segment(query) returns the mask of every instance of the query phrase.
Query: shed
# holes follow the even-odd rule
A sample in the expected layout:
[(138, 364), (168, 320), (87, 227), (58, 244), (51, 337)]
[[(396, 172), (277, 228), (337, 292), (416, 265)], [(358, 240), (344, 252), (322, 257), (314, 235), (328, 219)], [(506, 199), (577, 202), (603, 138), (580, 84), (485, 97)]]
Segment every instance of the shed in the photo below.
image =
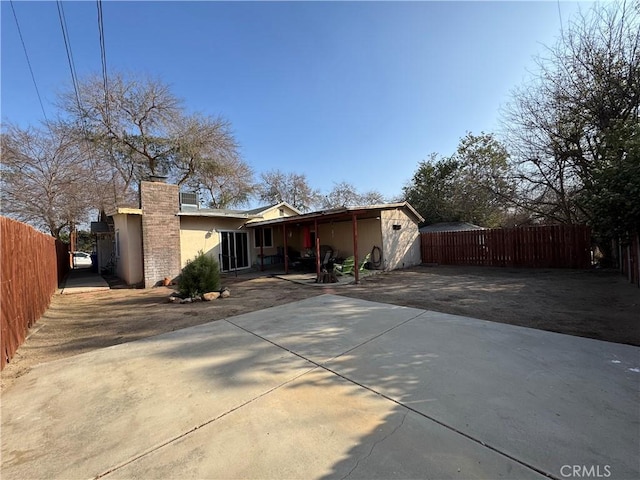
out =
[(419, 229), (420, 233), (448, 232), (468, 231), (475, 230), (483, 230), (486, 228), (471, 223), (465, 222), (440, 222), (424, 226)]

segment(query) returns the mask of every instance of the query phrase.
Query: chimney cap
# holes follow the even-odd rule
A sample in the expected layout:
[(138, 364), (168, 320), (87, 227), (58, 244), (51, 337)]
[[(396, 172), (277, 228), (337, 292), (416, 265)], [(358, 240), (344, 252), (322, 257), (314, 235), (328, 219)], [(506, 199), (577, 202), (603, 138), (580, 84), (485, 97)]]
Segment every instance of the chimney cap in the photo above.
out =
[(168, 176), (164, 175), (150, 175), (148, 178), (149, 181), (154, 182), (166, 183)]

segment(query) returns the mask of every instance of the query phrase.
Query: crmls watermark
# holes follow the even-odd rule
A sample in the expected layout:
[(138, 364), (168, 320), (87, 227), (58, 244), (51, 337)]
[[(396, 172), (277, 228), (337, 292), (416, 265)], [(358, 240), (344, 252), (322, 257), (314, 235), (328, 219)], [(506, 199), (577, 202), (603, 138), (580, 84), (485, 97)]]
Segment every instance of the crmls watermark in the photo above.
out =
[(563, 465), (560, 470), (562, 477), (567, 478), (607, 478), (611, 476), (611, 469), (610, 465)]

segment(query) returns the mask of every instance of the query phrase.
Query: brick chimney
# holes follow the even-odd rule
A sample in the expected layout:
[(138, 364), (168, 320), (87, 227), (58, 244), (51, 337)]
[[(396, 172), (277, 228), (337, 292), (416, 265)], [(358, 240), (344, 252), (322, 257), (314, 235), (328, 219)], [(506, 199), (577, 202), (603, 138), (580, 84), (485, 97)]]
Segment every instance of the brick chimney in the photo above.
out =
[(142, 211), (142, 236), (144, 279), (144, 288), (150, 288), (156, 285), (166, 277), (173, 279), (179, 275), (181, 270), (180, 253), (180, 221), (177, 215), (179, 211), (179, 189), (177, 185), (167, 184), (159, 178), (154, 181), (142, 181), (140, 185), (140, 207)]

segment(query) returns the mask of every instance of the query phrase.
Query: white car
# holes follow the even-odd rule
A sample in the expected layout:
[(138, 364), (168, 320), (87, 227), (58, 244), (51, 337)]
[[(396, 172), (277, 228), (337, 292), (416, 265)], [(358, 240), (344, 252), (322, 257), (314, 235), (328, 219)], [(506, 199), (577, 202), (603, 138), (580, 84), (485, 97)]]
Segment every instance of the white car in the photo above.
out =
[(79, 268), (92, 267), (92, 262), (91, 255), (84, 252), (73, 252), (73, 268)]

